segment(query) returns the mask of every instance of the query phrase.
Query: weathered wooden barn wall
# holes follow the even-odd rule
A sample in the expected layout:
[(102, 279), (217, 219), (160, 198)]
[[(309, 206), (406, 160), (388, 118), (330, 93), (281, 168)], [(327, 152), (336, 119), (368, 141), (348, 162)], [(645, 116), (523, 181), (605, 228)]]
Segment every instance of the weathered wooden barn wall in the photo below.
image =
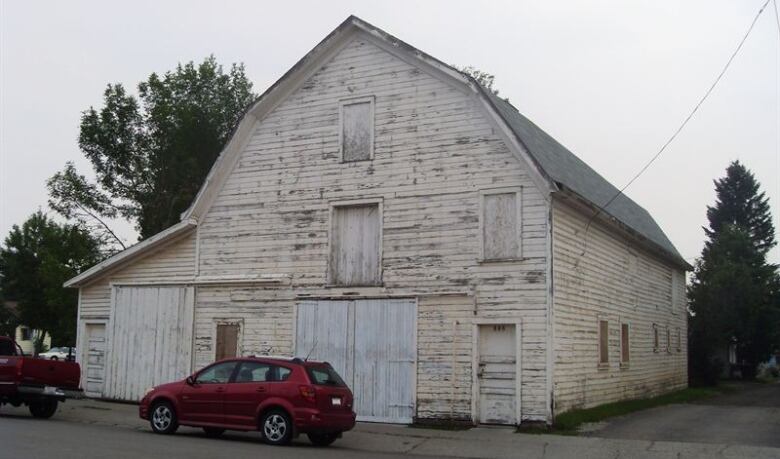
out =
[[(455, 346), (439, 346), (452, 338), (452, 319), (467, 321), (474, 317), (522, 317), (523, 416), (528, 419), (544, 419), (547, 413), (545, 387), (547, 319), (547, 204), (517, 158), (510, 152), (484, 114), (480, 101), (386, 52), (362, 37), (353, 41), (257, 125), (232, 174), (199, 225), (199, 276), (231, 278), (252, 274), (286, 275), (287, 286), (264, 290), (259, 287), (200, 287), (196, 307), (196, 361), (202, 364), (214, 353), (209, 331), (216, 319), (242, 318), (246, 323), (242, 346), (249, 351), (273, 345), (275, 352), (284, 352), (292, 344), (292, 298), (360, 296), (422, 296), (418, 386), (420, 397), (419, 416), (470, 418), (470, 389), (465, 389), (471, 371), (464, 362), (471, 359), (471, 347), (458, 340)], [(327, 288), (329, 216), (331, 202), (379, 197), (383, 207), (382, 286), (361, 288)], [(480, 191), (504, 187), (520, 190), (523, 259), (496, 263), (481, 262)], [(342, 164), (339, 147), (339, 101), (360, 96), (375, 97), (375, 159)], [(472, 307), (470, 314), (457, 310), (451, 296), (422, 298), (439, 293), (460, 294)], [(452, 359), (456, 360), (455, 377), (458, 385), (453, 396), (450, 384)], [(444, 401), (432, 400), (437, 391)]]
[(442, 418), (470, 420), (472, 389), (472, 323), (474, 303), (472, 296), (434, 296), (420, 298), (418, 302), (418, 367), (417, 390), (417, 413), (419, 418)]
[[(621, 399), (642, 397), (685, 387), (687, 383), (687, 359), (685, 289), (684, 273), (623, 238), (613, 229), (606, 230), (599, 222), (591, 226), (584, 246), (585, 227), (592, 212), (586, 214), (557, 199), (553, 203), (553, 225), (554, 345), (555, 351), (554, 374), (554, 402), (556, 415), (573, 408), (588, 407)], [(608, 320), (608, 365), (599, 365), (599, 320)], [(630, 362), (621, 366), (621, 323), (628, 323), (630, 331)], [(660, 349), (654, 349), (654, 326), (658, 328)], [(666, 329), (670, 330), (671, 344), (667, 351)], [(680, 334), (679, 349), (677, 341), (678, 330)]]
[(110, 315), (111, 303), (111, 283), (145, 283), (155, 283), (162, 280), (187, 279), (192, 280), (195, 272), (195, 236), (194, 232), (163, 247), (158, 251), (101, 278), (93, 283), (81, 288), (79, 309), (80, 319), (108, 319)]
[(195, 311), (195, 331), (194, 335), (195, 369), (201, 368), (214, 361), (215, 355), (216, 326), (220, 323), (239, 325), (238, 355), (245, 355), (293, 355), (293, 302), (290, 290), (268, 289), (253, 286), (219, 285), (217, 286), (201, 286), (197, 288)]

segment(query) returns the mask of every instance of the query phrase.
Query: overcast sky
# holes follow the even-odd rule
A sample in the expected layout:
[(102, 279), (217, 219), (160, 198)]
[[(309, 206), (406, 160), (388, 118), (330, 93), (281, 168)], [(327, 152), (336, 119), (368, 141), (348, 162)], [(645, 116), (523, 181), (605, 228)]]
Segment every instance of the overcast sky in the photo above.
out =
[[(91, 105), (100, 106), (106, 83), (120, 82), (130, 89), (153, 72), (166, 72), (179, 62), (198, 61), (213, 53), (221, 63), (243, 62), (257, 93), (262, 92), (351, 13), (450, 64), (475, 66), (496, 76), (496, 86), (517, 108), (620, 188), (664, 143), (710, 85), (741, 38), (764, 0), (528, 2), (418, 1), (369, 2), (149, 1), (115, 2), (0, 0), (0, 235), (4, 238), (13, 224), (19, 224), (36, 209), (48, 207), (45, 181), (71, 159), (84, 174), (91, 170), (76, 144), (80, 113)], [(729, 162), (737, 158), (753, 170), (769, 197), (778, 228), (780, 123), (780, 42), (771, 2), (724, 79), (678, 139), (626, 193), (649, 210), (685, 258), (692, 259), (702, 251), (705, 206), (714, 202), (713, 179), (722, 175)], [(130, 224), (116, 222), (121, 235), (132, 243), (137, 237)], [(770, 259), (780, 262), (780, 250), (774, 249)]]

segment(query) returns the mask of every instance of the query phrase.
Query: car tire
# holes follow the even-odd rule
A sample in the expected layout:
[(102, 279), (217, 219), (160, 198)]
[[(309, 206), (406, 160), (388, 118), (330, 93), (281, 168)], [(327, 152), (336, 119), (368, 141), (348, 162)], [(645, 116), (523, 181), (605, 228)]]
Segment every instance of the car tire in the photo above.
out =
[(163, 434), (174, 434), (178, 428), (178, 419), (175, 410), (171, 404), (165, 400), (161, 402), (155, 403), (150, 411), (149, 419), (152, 430), (156, 433)]
[(55, 361), (59, 360), (57, 356), (52, 356), (51, 355), (50, 360), (54, 360)]
[(277, 409), (273, 409), (265, 413), (262, 417), (260, 423), (260, 428), (264, 441), (271, 445), (286, 445), (290, 443), (293, 433), (293, 427), (291, 419), (285, 411)]
[(334, 441), (340, 437), (340, 433), (309, 433), (307, 435), (312, 444), (316, 446), (325, 447), (331, 445)]
[(208, 427), (204, 427), (203, 429), (206, 436), (213, 438), (215, 438), (221, 436), (226, 430), (227, 429), (220, 428)]
[(33, 417), (43, 419), (47, 419), (52, 417), (55, 413), (57, 409), (58, 405), (58, 401), (53, 399), (47, 398), (30, 403), (29, 410)]

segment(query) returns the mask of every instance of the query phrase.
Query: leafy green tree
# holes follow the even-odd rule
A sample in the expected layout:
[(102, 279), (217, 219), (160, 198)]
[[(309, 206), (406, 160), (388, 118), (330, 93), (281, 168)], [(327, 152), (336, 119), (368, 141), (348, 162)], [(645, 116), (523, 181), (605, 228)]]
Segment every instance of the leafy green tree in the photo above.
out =
[(15, 330), (18, 325), (18, 321), (15, 312), (8, 308), (1, 290), (0, 291), (0, 336), (13, 336)]
[(48, 332), (54, 343), (65, 345), (75, 345), (77, 304), (78, 294), (76, 290), (63, 288), (63, 282), (101, 260), (100, 242), (79, 225), (58, 224), (38, 210), (20, 227), (15, 224), (0, 249), (0, 287), (5, 297), (18, 302), (18, 320), (28, 326), (41, 331), (41, 338)]
[(745, 364), (742, 368), (744, 378), (754, 378), (757, 365), (768, 358), (773, 347), (777, 345), (779, 281), (776, 266), (766, 262), (766, 253), (775, 243), (768, 202), (751, 172), (737, 161), (728, 167), (726, 177), (715, 181), (717, 198), (715, 206), (708, 207), (707, 214), (710, 224), (705, 230), (709, 238), (696, 265), (688, 292), (690, 309), (692, 313), (689, 323), (690, 347), (689, 359), (692, 381), (712, 384), (717, 380), (719, 369), (716, 360), (725, 353), (733, 340), (737, 345), (737, 359)]
[(60, 172), (49, 179), (50, 206), (67, 218), (76, 220), (88, 227), (102, 241), (112, 241), (123, 248), (124, 244), (110, 228), (107, 222), (113, 218), (123, 218), (134, 222), (142, 240), (178, 222), (179, 216), (190, 204), (245, 108), (256, 97), (242, 65), (233, 64), (226, 72), (212, 55), (197, 66), (192, 61), (160, 76), (154, 73), (138, 85), (138, 97), (128, 93), (122, 84), (109, 84), (104, 93), (104, 107), (97, 109), (91, 107), (82, 114), (79, 139), (79, 146), (92, 166), (97, 181), (93, 184), (70, 163)]

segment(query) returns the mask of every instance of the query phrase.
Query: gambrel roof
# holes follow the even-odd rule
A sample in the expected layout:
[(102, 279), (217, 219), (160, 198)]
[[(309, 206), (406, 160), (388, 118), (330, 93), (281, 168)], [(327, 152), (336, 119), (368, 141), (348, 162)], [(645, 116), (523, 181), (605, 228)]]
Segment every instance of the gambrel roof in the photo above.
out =
[[(318, 70), (357, 34), (398, 57), (474, 95), (503, 133), (509, 147), (527, 167), (530, 176), (544, 193), (568, 192), (596, 208), (604, 205), (619, 191), (604, 178), (537, 126), (522, 115), (510, 104), (494, 95), (469, 76), (354, 16), (350, 16), (290, 69), (274, 84), (246, 108), (229, 141), (217, 159), (191, 206), (182, 215), (182, 222), (114, 256), (65, 283), (66, 288), (84, 285), (123, 265), (139, 258), (168, 240), (194, 228), (210, 207), (216, 194), (220, 190), (237, 163), (241, 152), (248, 142), (255, 123), (261, 120)], [(625, 195), (621, 195), (602, 213), (658, 251), (660, 255), (680, 267), (690, 268), (648, 212)]]
[(552, 137), (520, 113), (508, 102), (496, 96), (489, 91), (485, 91), (496, 109), (522, 142), (543, 171), (561, 188), (565, 188), (584, 199), (596, 207), (601, 208), (614, 198), (607, 208), (601, 212), (613, 217), (621, 223), (658, 246), (677, 262), (687, 268), (687, 264), (649, 212), (624, 194), (598, 173)]

